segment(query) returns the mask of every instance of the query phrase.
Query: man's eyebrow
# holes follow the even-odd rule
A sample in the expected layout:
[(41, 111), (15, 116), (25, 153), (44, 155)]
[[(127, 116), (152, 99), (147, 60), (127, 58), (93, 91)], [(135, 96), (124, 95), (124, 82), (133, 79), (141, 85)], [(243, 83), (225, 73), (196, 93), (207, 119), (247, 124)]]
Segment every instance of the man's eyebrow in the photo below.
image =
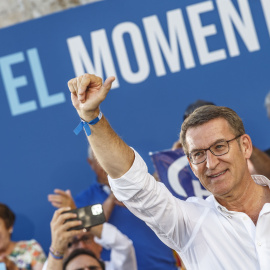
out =
[(222, 138), (223, 139), (218, 139), (209, 146), (206, 148), (196, 148), (190, 151), (189, 153), (191, 153), (197, 151), (208, 149), (210, 147), (216, 144), (217, 143), (226, 141), (226, 139)]

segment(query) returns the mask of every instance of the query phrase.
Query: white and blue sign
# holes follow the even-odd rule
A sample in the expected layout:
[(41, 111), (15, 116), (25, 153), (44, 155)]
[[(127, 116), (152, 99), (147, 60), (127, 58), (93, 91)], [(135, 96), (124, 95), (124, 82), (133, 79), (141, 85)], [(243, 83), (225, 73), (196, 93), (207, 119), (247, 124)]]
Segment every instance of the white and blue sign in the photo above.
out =
[(18, 214), (13, 236), (15, 240), (36, 238), (47, 251), (50, 243), (50, 231), (49, 224), (54, 210), (47, 200), (47, 195), (53, 192), (53, 188), (70, 189), (74, 195), (92, 183), (94, 176), (87, 163), (87, 141), (83, 132), (78, 136), (74, 136), (73, 129), (79, 124), (79, 119), (71, 104), (67, 83), (69, 79), (87, 72), (97, 74), (105, 78), (114, 74), (117, 78), (110, 93), (100, 108), (120, 136), (144, 157), (152, 173), (154, 169), (147, 152), (169, 148), (177, 139), (185, 110), (188, 105), (198, 99), (202, 99), (233, 108), (243, 119), (247, 130), (256, 146), (263, 150), (270, 147), (270, 123), (264, 107), (264, 99), (270, 88), (270, 0), (173, 0), (167, 1), (145, 0), (110, 0), (82, 6), (0, 30), (0, 112), (1, 118), (0, 171), (1, 178), (0, 191), (0, 201), (9, 205)]
[(194, 196), (199, 197), (204, 199), (212, 194), (203, 187), (198, 179), (193, 173), (189, 165), (187, 157), (182, 149), (177, 149), (175, 150), (166, 150), (149, 154), (152, 160), (160, 181), (164, 183), (165, 185), (175, 197), (177, 197), (182, 200), (185, 200), (189, 197)]

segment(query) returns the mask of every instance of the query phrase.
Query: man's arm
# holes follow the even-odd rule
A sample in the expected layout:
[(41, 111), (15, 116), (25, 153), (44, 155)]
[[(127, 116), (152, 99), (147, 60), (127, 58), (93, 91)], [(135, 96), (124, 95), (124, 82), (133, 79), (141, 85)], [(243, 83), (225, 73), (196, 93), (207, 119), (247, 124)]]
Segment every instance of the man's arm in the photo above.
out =
[[(134, 152), (113, 130), (104, 116), (103, 116), (99, 122), (94, 125), (89, 125), (91, 131), (91, 135), (87, 137), (97, 159), (105, 171), (113, 178), (118, 178), (128, 171), (134, 160)], [(114, 77), (109, 77), (102, 85), (102, 79), (94, 75), (86, 74), (68, 81), (68, 85), (71, 93), (71, 99), (73, 104), (79, 115), (84, 121), (89, 122), (94, 119), (99, 115), (99, 106), (106, 97), (111, 87), (112, 83), (115, 79)]]
[(255, 171), (254, 173), (257, 174), (263, 175), (270, 179), (270, 157), (265, 153), (259, 149), (253, 146), (253, 150), (250, 160), (253, 166)]

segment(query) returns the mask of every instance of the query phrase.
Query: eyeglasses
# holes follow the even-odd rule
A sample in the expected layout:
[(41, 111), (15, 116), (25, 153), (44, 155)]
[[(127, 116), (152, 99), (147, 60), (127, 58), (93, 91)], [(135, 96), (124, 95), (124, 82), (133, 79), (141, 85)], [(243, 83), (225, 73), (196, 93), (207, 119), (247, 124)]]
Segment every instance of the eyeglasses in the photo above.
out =
[(103, 269), (99, 266), (87, 266), (83, 268), (74, 269), (77, 270), (86, 270), (84, 269), (91, 270), (96, 270)]
[(84, 235), (80, 238), (73, 238), (72, 242), (68, 243), (68, 248), (73, 247), (71, 246), (76, 246), (81, 242), (86, 243), (84, 244), (88, 244), (92, 243), (93, 239), (92, 236), (88, 235), (90, 234), (85, 234), (87, 235)]
[(229, 142), (233, 141), (233, 140), (237, 139), (243, 135), (244, 134), (240, 135), (239, 135), (232, 139), (226, 141), (224, 140), (217, 142), (209, 147), (210, 148), (195, 150), (188, 154), (190, 160), (192, 164), (197, 165), (204, 162), (206, 160), (207, 154), (206, 156), (206, 151), (209, 150), (212, 154), (216, 156), (220, 156), (224, 155), (228, 153), (230, 149), (229, 146)]

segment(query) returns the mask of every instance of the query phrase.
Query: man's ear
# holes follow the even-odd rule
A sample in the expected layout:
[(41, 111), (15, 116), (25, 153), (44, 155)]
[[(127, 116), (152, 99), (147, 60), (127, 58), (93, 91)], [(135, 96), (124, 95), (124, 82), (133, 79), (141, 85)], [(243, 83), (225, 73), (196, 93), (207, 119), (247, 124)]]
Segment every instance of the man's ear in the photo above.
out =
[(243, 134), (240, 140), (240, 143), (242, 151), (246, 159), (249, 159), (252, 153), (253, 148), (252, 146), (252, 142), (250, 136), (248, 134), (244, 134), (244, 136)]

